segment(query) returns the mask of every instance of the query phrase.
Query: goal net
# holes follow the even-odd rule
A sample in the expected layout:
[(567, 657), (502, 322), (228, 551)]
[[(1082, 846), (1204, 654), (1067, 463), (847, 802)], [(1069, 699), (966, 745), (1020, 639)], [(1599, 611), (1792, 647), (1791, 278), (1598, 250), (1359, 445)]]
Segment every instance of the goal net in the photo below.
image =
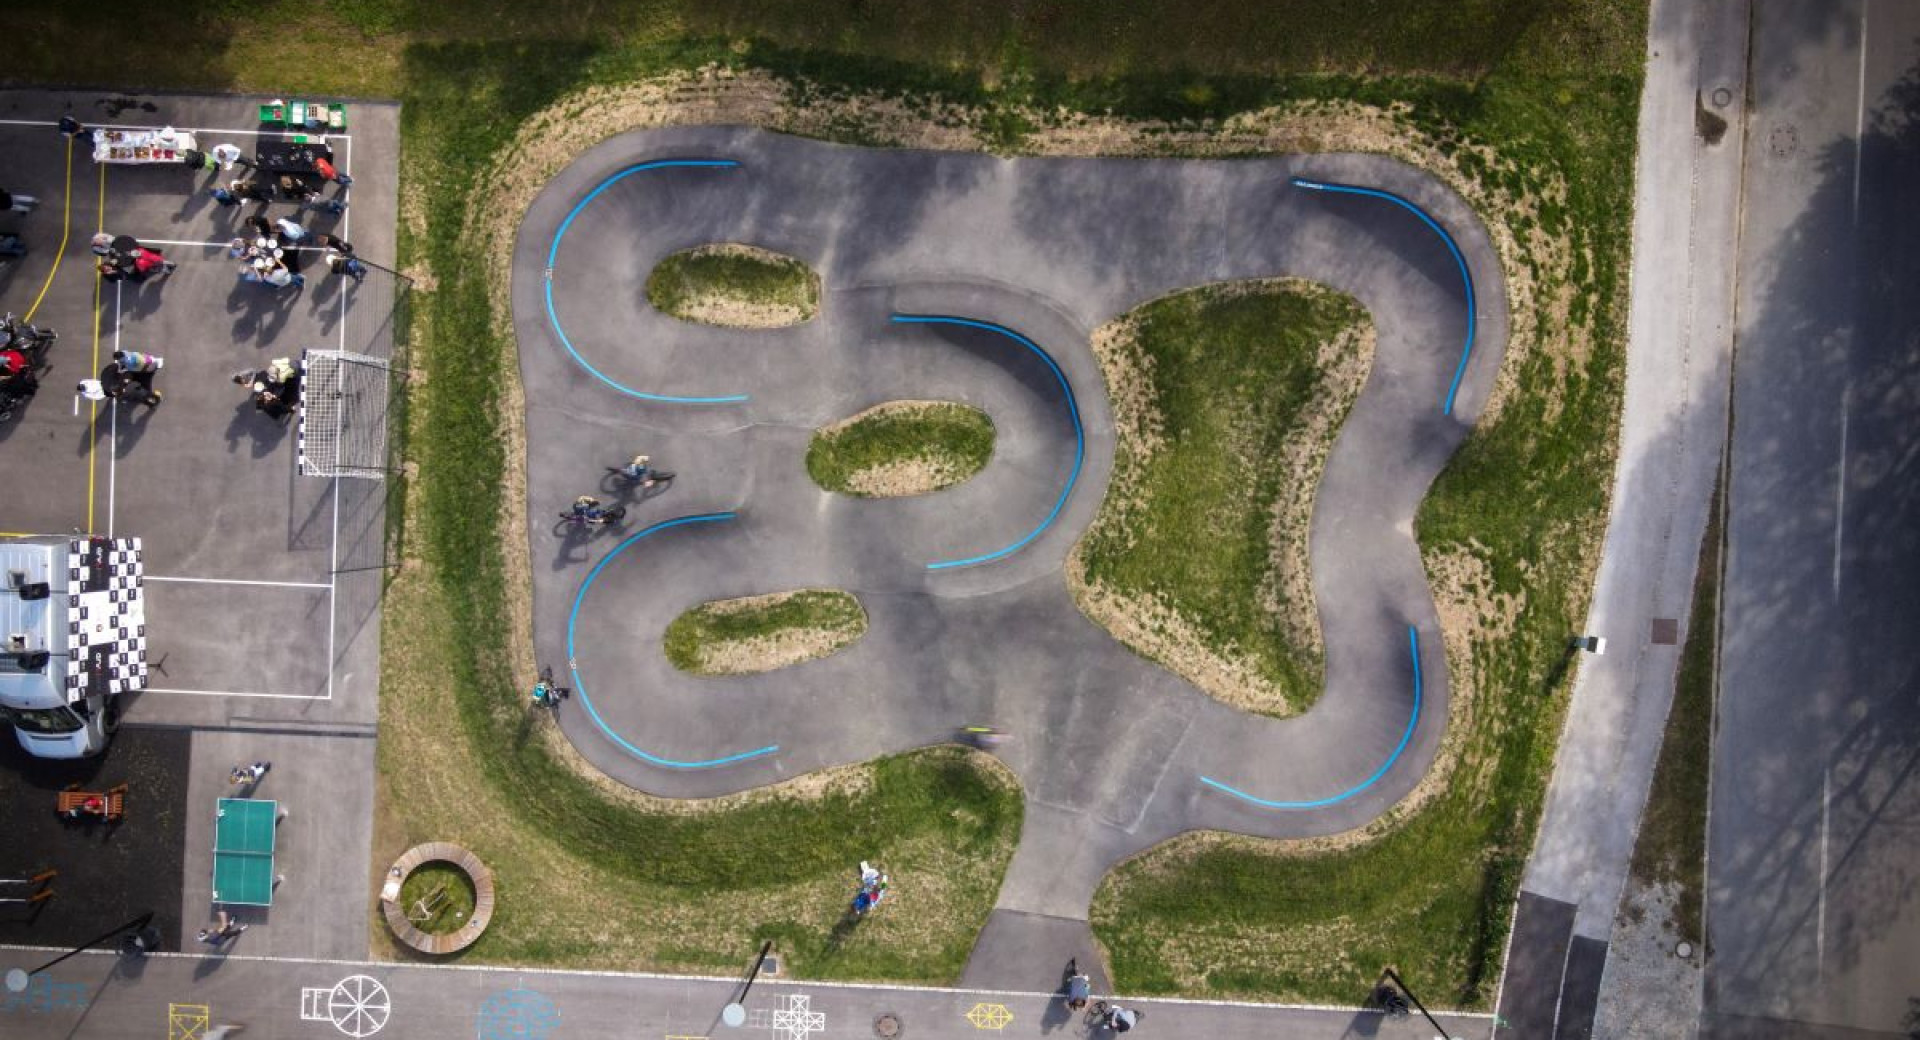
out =
[(388, 470), (388, 420), (392, 375), (389, 360), (340, 350), (309, 350), (304, 353), (298, 443), (299, 469), (304, 476), (384, 478)]

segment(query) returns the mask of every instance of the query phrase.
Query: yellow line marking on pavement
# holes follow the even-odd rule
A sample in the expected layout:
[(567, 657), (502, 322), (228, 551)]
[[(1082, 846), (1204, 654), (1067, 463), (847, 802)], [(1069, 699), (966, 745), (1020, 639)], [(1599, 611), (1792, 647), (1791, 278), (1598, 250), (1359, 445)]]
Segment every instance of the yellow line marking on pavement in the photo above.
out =
[(976, 1003), (964, 1016), (976, 1029), (997, 1031), (1002, 1030), (1013, 1021), (1013, 1015), (1002, 1003)]
[(74, 138), (67, 137), (65, 187), (63, 193), (63, 231), (59, 249), (56, 253), (54, 263), (33, 303), (22, 320), (27, 322), (31, 321), (52, 283), (62, 261), (69, 237), (71, 209), (71, 181)]
[(208, 1005), (170, 1004), (168, 1014), (168, 1040), (201, 1040), (210, 1022), (210, 1010)]

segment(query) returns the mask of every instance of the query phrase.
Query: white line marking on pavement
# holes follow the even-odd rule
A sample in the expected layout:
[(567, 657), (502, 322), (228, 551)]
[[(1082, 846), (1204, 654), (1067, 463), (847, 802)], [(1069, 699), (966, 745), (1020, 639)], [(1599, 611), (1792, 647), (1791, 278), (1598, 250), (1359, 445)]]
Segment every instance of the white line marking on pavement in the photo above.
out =
[(1830, 790), (1831, 766), (1823, 771), (1823, 784), (1822, 788), (1819, 879), (1816, 930), (1817, 979), (1824, 979), (1825, 924), (1826, 894), (1828, 875), (1828, 844), (1830, 813)]
[(319, 583), (209, 578), (176, 576), (161, 576), (147, 575), (144, 580), (152, 582), (186, 583), (278, 587), (318, 589), (332, 590), (332, 583)]
[[(109, 493), (108, 538), (114, 537), (117, 499), (117, 427), (118, 401), (110, 408), (109, 437)], [(122, 282), (115, 282), (115, 303), (113, 327), (113, 346), (116, 354), (121, 351)]]
[(1850, 417), (1850, 384), (1843, 392), (1839, 452), (1837, 461), (1835, 522), (1833, 538), (1833, 554), (1831, 578), (1832, 593), (1837, 601), (1841, 590), (1841, 575), (1845, 512), (1845, 496), (1847, 480), (1847, 451)]
[[(188, 127), (176, 127), (174, 129), (196, 134), (235, 134), (261, 136), (284, 136), (305, 131)], [(152, 130), (162, 128), (155, 125), (98, 123), (86, 125), (88, 129)], [(55, 127), (59, 125), (57, 121), (37, 120), (0, 119), (0, 125)], [(323, 135), (331, 139), (351, 140), (351, 134), (330, 134)]]
[(336, 659), (335, 641), (337, 592), (335, 586), (337, 582), (338, 564), (337, 552), (338, 546), (340, 477), (334, 476), (332, 490), (332, 533), (330, 550), (329, 593), (329, 627), (327, 649), (327, 699), (332, 700)]
[(150, 693), (245, 698), (257, 698), (299, 700), (316, 700), (323, 701), (331, 699), (329, 695), (303, 695), (245, 691), (223, 691), (149, 687), (141, 692)]
[(1860, 49), (1857, 95), (1855, 150), (1852, 191), (1852, 216), (1855, 227), (1859, 225), (1862, 167), (1862, 155), (1864, 140), (1864, 111), (1866, 92), (1867, 57), (1868, 53), (1867, 38), (1868, 14), (1871, 0), (1862, 0), (1859, 35)]

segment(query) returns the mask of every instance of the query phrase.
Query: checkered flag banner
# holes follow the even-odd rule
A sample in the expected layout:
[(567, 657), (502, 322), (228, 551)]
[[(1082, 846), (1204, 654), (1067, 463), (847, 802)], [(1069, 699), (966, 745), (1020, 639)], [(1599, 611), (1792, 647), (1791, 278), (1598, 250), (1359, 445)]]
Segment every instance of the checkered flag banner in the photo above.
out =
[(299, 471), (308, 476), (383, 478), (387, 471), (388, 412), (390, 403), (391, 365), (386, 359), (338, 350), (309, 350), (304, 353), (298, 436)]

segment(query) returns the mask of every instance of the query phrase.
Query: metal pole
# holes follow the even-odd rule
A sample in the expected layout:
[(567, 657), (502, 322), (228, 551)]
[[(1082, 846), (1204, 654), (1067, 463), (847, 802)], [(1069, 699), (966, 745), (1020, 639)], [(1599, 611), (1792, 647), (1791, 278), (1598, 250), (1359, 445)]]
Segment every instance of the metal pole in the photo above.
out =
[(773, 940), (766, 940), (763, 945), (735, 1003), (744, 1004), (747, 996), (770, 951), (773, 944)]
[(82, 952), (122, 933), (141, 929), (150, 923), (155, 913), (150, 911), (137, 918), (82, 944), (46, 963), (29, 971), (22, 972), (17, 969), (9, 973), (7, 981), (9, 989), (20, 992), (25, 990), (27, 981), (33, 975), (41, 973)]
[(1442, 1038), (1449, 1038), (1453, 1035), (1438, 1023), (1392, 967), (1388, 966), (1384, 970), (1384, 974), (1394, 982), (1398, 987), (1410, 1000)]

